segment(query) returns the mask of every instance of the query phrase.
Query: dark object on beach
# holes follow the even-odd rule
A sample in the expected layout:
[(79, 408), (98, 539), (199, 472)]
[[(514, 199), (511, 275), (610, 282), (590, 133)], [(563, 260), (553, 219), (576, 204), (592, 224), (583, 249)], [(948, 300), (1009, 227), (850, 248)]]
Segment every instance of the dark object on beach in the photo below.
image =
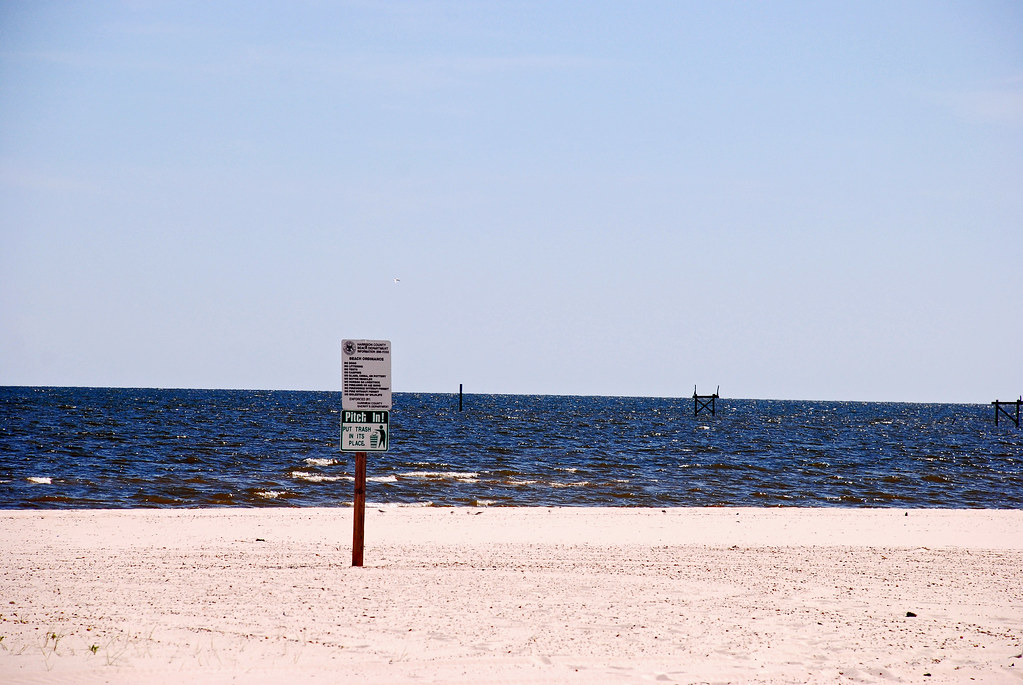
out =
[(907, 611), (906, 614), (907, 617), (917, 617), (917, 614), (911, 611)]
[(255, 541), (258, 542), (265, 542), (266, 540), (262, 538), (256, 538)]

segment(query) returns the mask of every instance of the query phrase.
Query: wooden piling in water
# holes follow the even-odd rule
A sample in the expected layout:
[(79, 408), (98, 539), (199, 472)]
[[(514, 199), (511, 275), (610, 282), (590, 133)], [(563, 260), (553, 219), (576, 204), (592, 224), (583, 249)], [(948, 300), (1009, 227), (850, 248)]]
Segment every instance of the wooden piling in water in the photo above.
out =
[[(995, 409), (995, 425), (999, 425), (999, 414), (1002, 413), (1014, 423), (1018, 429), (1020, 427), (1021, 405), (1023, 405), (1023, 395), (1018, 400), (1005, 402), (996, 400), (991, 403)], [(1014, 415), (1002, 405), (1013, 406), (1014, 404), (1015, 410)]]
[(697, 388), (694, 384), (694, 392), (693, 396), (694, 402), (694, 417), (698, 416), (702, 410), (709, 410), (713, 416), (716, 414), (716, 401), (719, 397), (720, 386), (718, 386), (714, 394), (708, 395), (698, 395)]

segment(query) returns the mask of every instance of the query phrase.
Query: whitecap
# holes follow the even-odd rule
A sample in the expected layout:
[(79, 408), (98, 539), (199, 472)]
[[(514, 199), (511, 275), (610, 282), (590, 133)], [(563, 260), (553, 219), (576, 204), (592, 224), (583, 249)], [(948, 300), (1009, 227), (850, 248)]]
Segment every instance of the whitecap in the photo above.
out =
[(289, 476), (294, 479), (303, 480), (316, 483), (321, 482), (334, 482), (346, 479), (346, 476), (327, 476), (301, 471), (292, 471)]
[(52, 477), (28, 477), (26, 480), (31, 483), (40, 484), (52, 484)]
[(275, 499), (287, 493), (283, 491), (257, 491), (255, 494), (260, 497), (268, 499)]
[(329, 466), (338, 464), (338, 460), (333, 458), (307, 458), (303, 461), (307, 464), (313, 466)]
[(464, 482), (475, 482), (479, 475), (478, 472), (451, 472), (429, 471), (413, 471), (399, 474), (404, 478), (439, 479), (455, 479)]

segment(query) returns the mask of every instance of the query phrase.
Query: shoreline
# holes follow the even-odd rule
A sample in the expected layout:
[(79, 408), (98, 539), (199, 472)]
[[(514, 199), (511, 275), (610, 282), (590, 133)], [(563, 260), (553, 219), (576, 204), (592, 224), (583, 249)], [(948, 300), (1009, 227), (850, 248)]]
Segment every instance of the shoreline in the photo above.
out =
[(913, 682), (1023, 682), (1023, 509), (674, 508), (367, 508), (365, 567), (351, 568), (352, 508), (319, 508), (55, 510), (0, 510), (0, 574), (4, 588), (0, 617), (0, 680), (11, 683), (176, 683), (185, 677), (197, 682), (554, 682), (832, 682), (901, 678)]
[[(406, 507), (366, 503), (367, 546), (370, 542), (436, 544), (463, 541), (469, 544), (493, 542), (571, 544), (710, 545), (728, 544), (798, 546), (830, 545), (988, 548), (1023, 550), (1023, 509), (990, 509), (790, 507), (604, 507), (575, 506), (555, 507)], [(132, 542), (139, 543), (155, 535), (223, 537), (227, 532), (254, 535), (272, 524), (288, 539), (310, 542), (320, 539), (338, 544), (351, 544), (352, 506), (335, 507), (213, 508), (49, 509), (0, 510), (0, 527), (7, 529), (16, 522), (41, 535), (53, 534), (54, 526), (88, 525), (88, 539), (119, 545), (116, 522), (146, 522), (146, 528), (134, 532)], [(230, 527), (179, 529), (181, 522), (230, 523)], [(163, 530), (155, 525), (173, 523), (173, 529)]]

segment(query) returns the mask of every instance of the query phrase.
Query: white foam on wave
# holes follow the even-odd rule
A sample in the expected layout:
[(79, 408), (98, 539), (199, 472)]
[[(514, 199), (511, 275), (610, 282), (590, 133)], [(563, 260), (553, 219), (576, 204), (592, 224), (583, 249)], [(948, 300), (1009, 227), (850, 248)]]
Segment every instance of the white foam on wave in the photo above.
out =
[[(329, 476), (302, 471), (291, 471), (290, 477), (297, 480), (302, 480), (315, 483), (324, 482), (332, 483), (333, 482), (343, 481), (354, 482), (354, 476), (348, 475)], [(371, 476), (366, 478), (367, 482), (382, 483), (391, 483), (397, 481), (397, 477), (393, 475), (387, 475), (385, 476)]]
[(566, 483), (556, 482), (552, 481), (550, 484), (551, 487), (556, 488), (584, 487), (590, 485), (589, 481), (581, 481)]
[(323, 482), (336, 482), (340, 480), (353, 479), (352, 477), (340, 476), (328, 476), (302, 471), (291, 471), (290, 477), (297, 480), (303, 480), (316, 483)]
[(427, 471), (413, 471), (400, 474), (402, 478), (415, 478), (431, 480), (438, 480), (453, 479), (465, 483), (476, 483), (479, 475), (478, 472), (457, 472)]
[(52, 484), (52, 477), (28, 477), (26, 480), (31, 483), (40, 484)]
[(509, 479), (508, 481), (508, 485), (519, 486), (533, 485), (539, 482), (536, 480), (529, 480)]
[(284, 491), (272, 491), (257, 491), (254, 495), (267, 499), (275, 499), (288, 493)]
[(475, 500), (475, 505), (484, 507), (489, 506), (496, 503), (496, 500), (480, 499)]
[(307, 464), (313, 466), (329, 466), (338, 464), (338, 460), (333, 458), (307, 458), (303, 461)]

